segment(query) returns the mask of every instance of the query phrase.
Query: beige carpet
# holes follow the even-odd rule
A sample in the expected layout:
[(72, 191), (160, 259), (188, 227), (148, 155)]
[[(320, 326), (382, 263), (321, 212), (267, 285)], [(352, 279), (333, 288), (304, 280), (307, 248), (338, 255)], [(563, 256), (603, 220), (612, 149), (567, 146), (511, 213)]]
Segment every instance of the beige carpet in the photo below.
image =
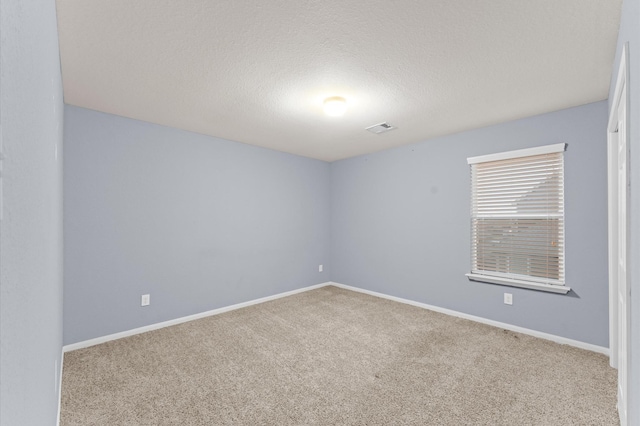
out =
[(325, 288), (64, 354), (61, 425), (612, 425), (617, 424), (616, 401), (616, 375), (605, 356), (335, 287)]

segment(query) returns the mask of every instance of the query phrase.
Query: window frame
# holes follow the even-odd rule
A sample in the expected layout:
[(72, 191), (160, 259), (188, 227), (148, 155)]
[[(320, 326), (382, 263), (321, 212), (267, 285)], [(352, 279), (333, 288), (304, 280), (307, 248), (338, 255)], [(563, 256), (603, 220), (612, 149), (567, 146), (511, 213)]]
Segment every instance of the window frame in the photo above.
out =
[[(473, 222), (478, 217), (474, 215), (473, 208), (475, 201), (475, 191), (472, 189), (470, 198), (471, 204), (471, 212), (470, 216), (471, 224), (471, 272), (466, 274), (469, 280), (530, 289), (563, 294), (568, 293), (571, 289), (566, 284), (566, 280), (559, 281), (514, 273), (504, 273), (497, 271), (485, 271), (486, 273), (479, 271), (473, 271), (473, 266), (479, 262), (474, 257), (473, 243), (478, 243), (474, 241)], [(564, 153), (567, 145), (563, 143), (549, 145), (466, 158), (471, 171), (474, 164), (486, 163), (549, 154)], [(562, 226), (559, 234), (564, 238), (565, 234), (565, 215), (563, 206), (562, 211)], [(563, 245), (562, 260), (562, 270), (564, 271), (566, 260)], [(503, 218), (512, 220), (517, 219), (517, 213), (513, 216), (502, 216)], [(561, 172), (564, 178), (564, 162), (563, 160)], [(473, 174), (471, 180), (472, 188), (475, 184)], [(564, 191), (564, 181), (560, 190)], [(564, 196), (562, 200), (564, 204)]]

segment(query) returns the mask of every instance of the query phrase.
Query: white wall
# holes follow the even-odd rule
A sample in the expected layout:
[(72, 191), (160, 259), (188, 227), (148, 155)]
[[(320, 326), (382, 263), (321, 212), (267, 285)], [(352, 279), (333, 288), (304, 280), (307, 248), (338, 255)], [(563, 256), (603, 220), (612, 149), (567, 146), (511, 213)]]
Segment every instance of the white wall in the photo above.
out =
[(2, 215), (0, 229), (0, 425), (55, 425), (58, 406), (58, 377), (62, 344), (62, 153), (63, 105), (55, 7), (54, 0), (34, 0), (24, 1), (0, 0), (1, 73), (0, 88), (0, 117), (2, 152)]

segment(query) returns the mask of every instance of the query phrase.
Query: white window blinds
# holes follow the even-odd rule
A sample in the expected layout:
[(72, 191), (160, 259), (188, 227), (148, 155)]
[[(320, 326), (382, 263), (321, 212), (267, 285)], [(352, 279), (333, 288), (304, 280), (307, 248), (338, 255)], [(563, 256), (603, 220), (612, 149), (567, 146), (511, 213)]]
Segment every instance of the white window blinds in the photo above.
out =
[[(566, 144), (558, 144), (549, 146), (473, 158), (468, 159), (471, 169), (471, 274), (470, 279), (494, 278), (486, 281), (503, 284), (547, 290), (549, 286), (565, 286), (564, 254), (564, 193), (563, 152)], [(565, 292), (552, 289), (548, 291)]]

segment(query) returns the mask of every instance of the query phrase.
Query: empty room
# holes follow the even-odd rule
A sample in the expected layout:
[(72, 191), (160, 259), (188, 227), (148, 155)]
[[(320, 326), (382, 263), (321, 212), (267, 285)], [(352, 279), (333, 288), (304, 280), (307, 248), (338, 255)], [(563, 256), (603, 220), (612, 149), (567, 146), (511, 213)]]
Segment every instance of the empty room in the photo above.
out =
[(640, 290), (640, 190), (640, 83), (640, 0), (428, 1), (315, 1), (0, 0), (0, 425), (640, 425)]

